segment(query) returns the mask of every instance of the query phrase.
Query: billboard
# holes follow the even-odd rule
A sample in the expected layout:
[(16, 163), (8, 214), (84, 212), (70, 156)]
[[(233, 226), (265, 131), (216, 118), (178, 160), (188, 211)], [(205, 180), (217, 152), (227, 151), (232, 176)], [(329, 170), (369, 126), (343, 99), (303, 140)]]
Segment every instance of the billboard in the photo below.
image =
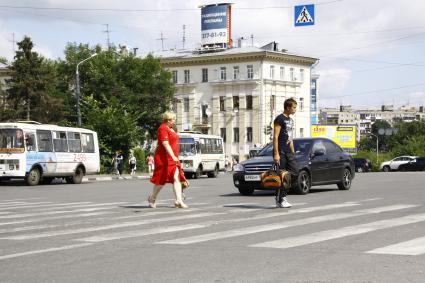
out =
[(202, 37), (201, 42), (202, 46), (206, 46), (219, 45), (224, 48), (231, 47), (231, 4), (225, 3), (221, 4), (207, 5), (201, 7), (201, 35)]
[(347, 125), (341, 126), (336, 126), (316, 125), (312, 125), (311, 130), (311, 137), (324, 137), (328, 138), (332, 140), (344, 149), (351, 151), (356, 149), (356, 130), (357, 132), (356, 126)]

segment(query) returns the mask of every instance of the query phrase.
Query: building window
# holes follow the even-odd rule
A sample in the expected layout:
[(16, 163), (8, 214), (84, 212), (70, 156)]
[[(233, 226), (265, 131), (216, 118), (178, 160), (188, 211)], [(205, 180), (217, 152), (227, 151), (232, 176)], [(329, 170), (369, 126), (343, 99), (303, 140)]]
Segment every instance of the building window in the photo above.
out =
[(304, 69), (300, 69), (300, 81), (304, 81)]
[(202, 82), (208, 82), (208, 70), (207, 68), (203, 68), (202, 71)]
[(285, 79), (285, 69), (282, 65), (282, 67), (280, 67), (280, 79), (283, 80)]
[(220, 107), (220, 111), (225, 111), (225, 98), (224, 96), (220, 96), (219, 99)]
[(273, 65), (271, 65), (270, 68), (270, 79), (274, 79), (275, 70), (275, 66)]
[(227, 78), (226, 71), (226, 67), (221, 67), (220, 70), (220, 79), (222, 80), (226, 80)]
[(294, 81), (295, 77), (294, 76), (294, 68), (290, 68), (290, 80), (293, 81)]
[(233, 142), (239, 142), (239, 128), (235, 127), (237, 128), (233, 128), (234, 137)]
[(275, 95), (271, 95), (270, 100), (270, 107), (271, 111), (275, 110), (276, 106), (276, 99)]
[(304, 98), (300, 98), (299, 101), (299, 110), (302, 111), (303, 111), (304, 107)]
[(295, 79), (294, 74), (294, 68), (290, 68), (289, 71), (289, 77), (291, 80), (292, 81)]
[(252, 110), (253, 106), (253, 99), (252, 95), (247, 95), (246, 98), (246, 109), (248, 110)]
[(224, 143), (225, 141), (226, 143), (226, 128), (220, 128), (220, 135), (222, 138)]
[(239, 110), (239, 96), (233, 96), (233, 109)]
[(247, 142), (252, 142), (252, 127), (247, 127)]
[(189, 98), (185, 98), (183, 99), (184, 107), (184, 112), (189, 112)]
[(178, 83), (178, 71), (177, 70), (173, 70), (172, 72), (173, 78), (172, 77), (173, 83)]
[(239, 66), (234, 66), (233, 69), (233, 79), (235, 80), (239, 79)]
[(249, 79), (253, 79), (254, 75), (253, 69), (253, 65), (247, 65), (247, 78)]
[(304, 137), (304, 128), (300, 128), (300, 136), (301, 138)]
[(190, 70), (184, 70), (184, 83), (190, 83)]

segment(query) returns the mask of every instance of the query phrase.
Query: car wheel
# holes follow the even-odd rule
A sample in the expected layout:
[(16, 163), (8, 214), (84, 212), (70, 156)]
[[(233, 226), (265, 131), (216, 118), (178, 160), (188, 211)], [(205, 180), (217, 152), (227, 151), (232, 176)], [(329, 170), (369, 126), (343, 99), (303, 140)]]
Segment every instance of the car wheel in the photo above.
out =
[(33, 168), (31, 170), (26, 178), (26, 183), (31, 186), (34, 186), (39, 184), (41, 176), (40, 171), (38, 168)]
[(218, 166), (216, 166), (213, 172), (210, 172), (207, 174), (209, 178), (216, 178), (218, 176), (219, 170)]
[(362, 171), (363, 173), (363, 168), (362, 167), (358, 167), (357, 170), (357, 172), (361, 173)]
[(383, 167), (383, 171), (385, 172), (389, 172), (390, 171), (390, 167), (386, 165), (386, 166)]
[(406, 170), (406, 168), (404, 167), (399, 167), (398, 170), (402, 172), (405, 172)]
[(349, 169), (344, 169), (343, 177), (342, 178), (341, 182), (337, 184), (338, 188), (341, 190), (349, 190), (351, 186), (352, 176), (352, 175)]
[(253, 195), (254, 191), (254, 189), (252, 188), (240, 187), (242, 188), (238, 188), (238, 189), (240, 193), (241, 194), (247, 196)]
[(298, 194), (304, 194), (302, 195), (309, 193), (311, 186), (311, 180), (310, 175), (307, 171), (303, 170), (299, 173), (297, 180), (297, 181), (295, 189)]

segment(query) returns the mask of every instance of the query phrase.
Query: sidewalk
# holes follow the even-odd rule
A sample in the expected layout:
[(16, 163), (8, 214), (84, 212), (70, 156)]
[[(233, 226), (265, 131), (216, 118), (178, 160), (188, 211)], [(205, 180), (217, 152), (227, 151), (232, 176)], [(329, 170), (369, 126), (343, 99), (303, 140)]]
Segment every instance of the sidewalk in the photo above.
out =
[(118, 175), (112, 174), (106, 174), (88, 175), (84, 176), (83, 181), (83, 182), (100, 181), (122, 180), (141, 179), (150, 179), (150, 177), (148, 173), (136, 173), (135, 175), (125, 174)]

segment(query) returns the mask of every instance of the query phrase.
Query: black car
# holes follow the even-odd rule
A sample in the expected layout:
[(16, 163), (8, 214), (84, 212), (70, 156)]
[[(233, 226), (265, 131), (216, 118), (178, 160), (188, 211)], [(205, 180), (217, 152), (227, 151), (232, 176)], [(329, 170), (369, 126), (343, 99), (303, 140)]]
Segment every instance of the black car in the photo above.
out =
[(356, 172), (370, 172), (372, 169), (372, 163), (369, 159), (363, 158), (354, 158), (355, 168)]
[[(336, 143), (326, 138), (300, 138), (294, 140), (294, 146), (299, 167), (298, 178), (293, 183), (292, 190), (300, 194), (307, 194), (310, 190), (311, 186), (317, 185), (336, 184), (340, 190), (346, 190), (350, 189), (352, 180), (355, 175), (354, 159), (348, 153), (344, 152)], [(273, 144), (268, 144), (259, 152), (258, 156), (244, 161), (234, 166), (234, 171), (233, 178), (234, 184), (242, 195), (252, 195), (255, 190), (259, 190), (266, 189), (261, 186), (260, 177), (261, 173), (271, 168), (273, 161)]]
[(409, 163), (401, 164), (399, 167), (399, 171), (425, 171), (425, 157), (418, 157), (414, 159), (408, 162)]

